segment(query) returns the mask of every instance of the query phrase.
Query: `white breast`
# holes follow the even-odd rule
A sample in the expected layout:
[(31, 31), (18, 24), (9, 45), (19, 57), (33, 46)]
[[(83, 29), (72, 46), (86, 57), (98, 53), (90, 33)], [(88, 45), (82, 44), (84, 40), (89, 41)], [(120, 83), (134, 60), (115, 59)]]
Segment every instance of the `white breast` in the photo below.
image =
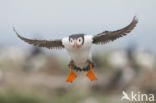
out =
[(79, 48), (76, 50), (72, 47), (74, 46), (71, 46), (69, 42), (69, 38), (63, 38), (62, 42), (65, 47), (65, 48), (68, 52), (71, 58), (71, 60), (73, 60), (76, 66), (80, 67), (81, 68), (88, 66), (87, 62), (88, 58), (90, 60), (92, 60), (91, 53), (91, 49), (90, 51), (92, 43), (92, 37), (94, 36), (90, 35), (85, 35), (84, 38), (84, 42), (83, 46)]

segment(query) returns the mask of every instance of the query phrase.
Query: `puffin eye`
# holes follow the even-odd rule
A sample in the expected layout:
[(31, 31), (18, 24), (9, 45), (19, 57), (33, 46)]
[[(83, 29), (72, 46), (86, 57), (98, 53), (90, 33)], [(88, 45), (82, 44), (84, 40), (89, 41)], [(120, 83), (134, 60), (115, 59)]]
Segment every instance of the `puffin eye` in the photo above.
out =
[(77, 40), (77, 44), (80, 45), (81, 45), (83, 41), (82, 37), (79, 37)]
[(69, 41), (71, 45), (74, 45), (74, 41), (71, 37)]

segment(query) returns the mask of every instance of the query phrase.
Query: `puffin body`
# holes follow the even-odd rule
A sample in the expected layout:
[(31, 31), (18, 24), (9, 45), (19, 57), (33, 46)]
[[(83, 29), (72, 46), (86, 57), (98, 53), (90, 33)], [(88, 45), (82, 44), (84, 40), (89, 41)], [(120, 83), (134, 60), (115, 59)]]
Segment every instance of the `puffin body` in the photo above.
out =
[(121, 29), (114, 31), (105, 31), (96, 35), (77, 34), (71, 35), (62, 39), (52, 40), (34, 40), (23, 37), (13, 28), (14, 31), (19, 38), (24, 41), (35, 46), (44, 47), (51, 49), (56, 49), (54, 48), (60, 49), (65, 48), (70, 56), (71, 58), (71, 60), (69, 64), (70, 72), (66, 80), (68, 82), (72, 82), (75, 80), (76, 76), (76, 74), (71, 70), (75, 69), (77, 71), (87, 71), (87, 77), (92, 81), (97, 80), (95, 73), (93, 71), (94, 64), (92, 60), (91, 49), (92, 44), (104, 44), (108, 42), (116, 40), (118, 38), (122, 37), (126, 35), (133, 30), (136, 25), (138, 21), (136, 17), (134, 17), (130, 24), (127, 26)]
[[(91, 35), (84, 35), (84, 42), (82, 46), (77, 49), (73, 48), (71, 44), (70, 46), (69, 38), (63, 38), (62, 42), (69, 55), (70, 55), (71, 61), (75, 66), (76, 67), (82, 70), (85, 70), (86, 66), (87, 68), (89, 64), (88, 64), (89, 62), (88, 61), (92, 62), (92, 60), (91, 49), (90, 51), (92, 44), (92, 40), (93, 36)], [(75, 69), (77, 68), (72, 68)], [(78, 33), (77, 35), (79, 35)]]

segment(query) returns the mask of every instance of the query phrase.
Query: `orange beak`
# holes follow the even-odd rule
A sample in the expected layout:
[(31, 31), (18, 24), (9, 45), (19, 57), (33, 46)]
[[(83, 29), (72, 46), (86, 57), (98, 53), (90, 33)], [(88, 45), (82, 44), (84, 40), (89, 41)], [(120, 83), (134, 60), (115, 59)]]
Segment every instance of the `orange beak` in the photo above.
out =
[(77, 47), (76, 40), (74, 40), (74, 49), (77, 50)]

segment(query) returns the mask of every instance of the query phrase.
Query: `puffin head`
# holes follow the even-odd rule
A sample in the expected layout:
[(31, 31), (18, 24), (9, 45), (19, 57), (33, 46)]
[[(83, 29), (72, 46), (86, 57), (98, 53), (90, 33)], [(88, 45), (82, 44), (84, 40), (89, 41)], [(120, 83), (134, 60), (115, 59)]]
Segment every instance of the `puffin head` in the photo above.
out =
[(73, 34), (75, 35), (70, 35), (69, 38), (69, 42), (72, 47), (76, 50), (81, 47), (84, 43), (84, 34)]

